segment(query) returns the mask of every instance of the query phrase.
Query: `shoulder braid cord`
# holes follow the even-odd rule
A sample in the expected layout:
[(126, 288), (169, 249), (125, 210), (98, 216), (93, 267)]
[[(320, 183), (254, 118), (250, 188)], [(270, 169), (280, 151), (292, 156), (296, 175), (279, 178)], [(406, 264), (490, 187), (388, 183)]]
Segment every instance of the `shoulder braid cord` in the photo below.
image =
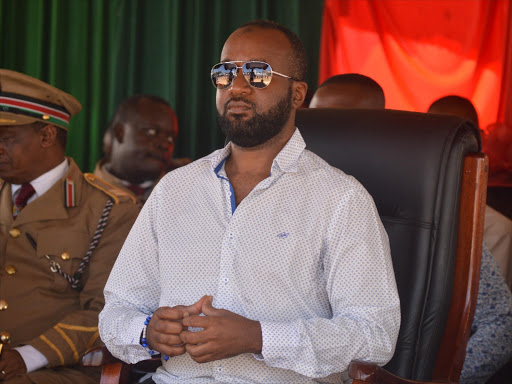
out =
[(106, 203), (99, 221), (91, 243), (89, 249), (86, 254), (82, 260), (76, 273), (72, 276), (71, 276), (63, 271), (58, 263), (51, 263), (54, 271), (59, 273), (63, 277), (70, 283), (72, 288), (80, 292), (83, 288), (80, 283), (80, 281), (84, 271), (88, 265), (90, 261), (93, 252), (100, 240), (103, 232), (106, 226), (109, 215), (113, 205), (113, 201), (109, 198)]

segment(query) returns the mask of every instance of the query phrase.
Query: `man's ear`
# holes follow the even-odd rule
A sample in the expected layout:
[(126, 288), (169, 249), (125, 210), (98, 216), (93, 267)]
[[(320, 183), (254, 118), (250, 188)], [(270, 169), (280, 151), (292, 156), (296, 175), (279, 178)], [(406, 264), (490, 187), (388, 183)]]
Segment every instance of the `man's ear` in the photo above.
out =
[(292, 104), (295, 109), (300, 108), (303, 104), (305, 100), (307, 92), (308, 86), (306, 82), (300, 81), (295, 81), (293, 85), (293, 97)]
[(113, 130), (114, 139), (118, 141), (120, 143), (122, 143), (124, 139), (125, 130), (123, 125), (119, 123), (118, 123), (114, 125)]
[(49, 124), (42, 127), (39, 131), (41, 142), (41, 146), (44, 148), (48, 148), (54, 145), (56, 141), (57, 135), (57, 129), (61, 129), (56, 127), (53, 125)]

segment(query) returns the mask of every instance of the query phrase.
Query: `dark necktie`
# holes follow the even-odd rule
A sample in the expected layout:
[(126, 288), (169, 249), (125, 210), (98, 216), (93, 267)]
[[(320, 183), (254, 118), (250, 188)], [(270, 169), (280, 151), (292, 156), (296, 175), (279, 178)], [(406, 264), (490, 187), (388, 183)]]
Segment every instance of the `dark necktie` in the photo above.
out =
[(13, 218), (16, 218), (24, 207), (27, 205), (27, 201), (34, 195), (35, 191), (31, 184), (29, 183), (24, 183), (21, 187), (14, 202), (13, 209)]

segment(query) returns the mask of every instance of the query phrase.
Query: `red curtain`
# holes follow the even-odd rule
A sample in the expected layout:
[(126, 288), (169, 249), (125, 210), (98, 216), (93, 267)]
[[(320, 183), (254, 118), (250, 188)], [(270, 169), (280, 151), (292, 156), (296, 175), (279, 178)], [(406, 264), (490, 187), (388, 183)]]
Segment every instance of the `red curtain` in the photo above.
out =
[(387, 108), (425, 112), (433, 101), (443, 96), (453, 94), (469, 98), (477, 108), (482, 129), (487, 130), (489, 125), (498, 122), (512, 126), (512, 8), (509, 0), (338, 0), (325, 0), (323, 20), (319, 79), (320, 83), (333, 75), (341, 73), (360, 73), (375, 79), (384, 89)]

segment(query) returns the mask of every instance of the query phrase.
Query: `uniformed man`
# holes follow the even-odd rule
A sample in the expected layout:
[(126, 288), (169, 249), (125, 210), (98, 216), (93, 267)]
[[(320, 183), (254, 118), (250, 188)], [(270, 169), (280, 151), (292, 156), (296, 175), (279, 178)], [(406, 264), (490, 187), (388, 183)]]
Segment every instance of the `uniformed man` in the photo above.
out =
[(90, 174), (82, 174), (73, 160), (65, 156), (66, 137), (70, 118), (81, 110), (81, 105), (74, 97), (41, 81), (17, 72), (0, 69), (0, 333), (2, 344), (0, 354), (0, 380), (9, 383), (93, 383), (98, 381), (93, 373), (77, 365), (82, 354), (90, 347), (100, 343), (97, 330), (98, 314), (104, 303), (102, 291), (112, 266), (138, 212), (132, 196)]
[(190, 159), (172, 159), (175, 143), (178, 133), (178, 124), (176, 115), (168, 102), (159, 97), (151, 95), (135, 95), (124, 100), (117, 108), (105, 134), (103, 149), (106, 157), (98, 162), (94, 174), (133, 195), (141, 207), (147, 199), (155, 183), (168, 171), (190, 162)]

